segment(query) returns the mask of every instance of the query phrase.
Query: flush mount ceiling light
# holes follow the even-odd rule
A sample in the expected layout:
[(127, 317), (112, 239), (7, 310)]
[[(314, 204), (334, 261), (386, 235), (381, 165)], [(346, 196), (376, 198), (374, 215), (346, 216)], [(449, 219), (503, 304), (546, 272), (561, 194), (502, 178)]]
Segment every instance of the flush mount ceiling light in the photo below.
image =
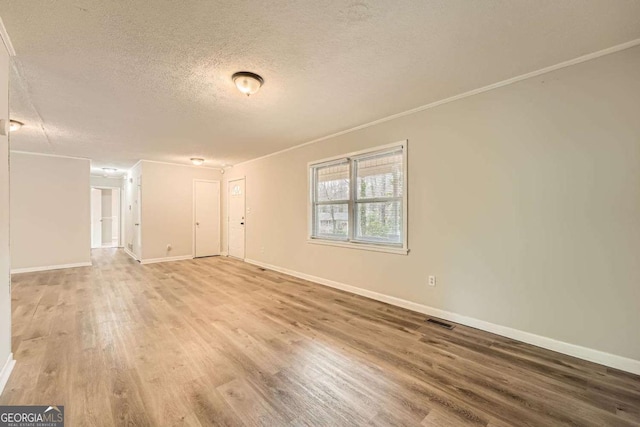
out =
[(254, 73), (242, 71), (243, 72), (237, 72), (233, 74), (232, 79), (239, 91), (249, 96), (256, 93), (264, 83), (264, 79), (260, 76)]
[(10, 132), (15, 132), (21, 129), (21, 128), (24, 124), (21, 122), (14, 120), (10, 120), (10, 129), (9, 127)]
[(190, 159), (193, 165), (199, 166), (203, 164), (205, 160), (202, 158), (192, 158)]
[(106, 173), (113, 173), (117, 172), (117, 169), (115, 168), (102, 168), (102, 170)]

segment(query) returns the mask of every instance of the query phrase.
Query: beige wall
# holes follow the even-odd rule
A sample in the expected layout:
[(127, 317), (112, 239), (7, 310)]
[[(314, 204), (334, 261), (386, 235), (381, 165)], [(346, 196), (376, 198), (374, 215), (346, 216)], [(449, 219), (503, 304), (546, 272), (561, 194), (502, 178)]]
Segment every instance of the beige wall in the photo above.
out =
[[(640, 119), (640, 48), (636, 47), (443, 105), (229, 169), (224, 180), (246, 176), (247, 194), (246, 258), (500, 325), (640, 361)], [(307, 162), (405, 139), (409, 139), (409, 256), (307, 244)], [(437, 275), (437, 287), (427, 287), (427, 275)]]
[[(193, 255), (193, 179), (221, 181), (222, 177), (220, 171), (207, 168), (142, 161), (142, 255), (143, 261), (153, 259), (168, 258)], [(171, 245), (173, 250), (167, 251), (167, 245)]]
[(18, 269), (90, 263), (90, 160), (11, 152), (11, 229), (12, 269)]
[[(0, 394), (3, 387), (3, 373), (8, 374), (9, 365), (6, 366), (7, 372), (2, 372), (11, 352), (11, 316), (10, 269), (9, 208), (9, 141), (7, 135), (0, 135)], [(9, 80), (8, 76), (9, 68), (9, 56), (0, 37), (0, 120), (9, 120), (8, 95)]]

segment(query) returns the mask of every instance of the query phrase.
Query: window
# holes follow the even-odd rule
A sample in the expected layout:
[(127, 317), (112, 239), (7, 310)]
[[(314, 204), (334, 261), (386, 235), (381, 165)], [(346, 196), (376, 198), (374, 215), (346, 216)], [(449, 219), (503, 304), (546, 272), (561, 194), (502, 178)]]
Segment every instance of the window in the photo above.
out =
[(407, 253), (406, 232), (406, 140), (405, 142), (357, 153), (346, 155), (339, 158), (310, 164), (311, 217), (310, 232), (310, 243), (334, 244), (390, 252)]

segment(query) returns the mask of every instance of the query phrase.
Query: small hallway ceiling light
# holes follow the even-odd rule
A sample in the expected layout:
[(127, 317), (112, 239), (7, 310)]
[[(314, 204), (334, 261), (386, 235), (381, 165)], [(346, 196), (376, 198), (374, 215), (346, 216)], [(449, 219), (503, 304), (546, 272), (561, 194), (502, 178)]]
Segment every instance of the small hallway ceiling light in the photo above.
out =
[(264, 83), (264, 79), (260, 76), (254, 73), (250, 72), (243, 71), (241, 72), (237, 72), (233, 74), (232, 79), (239, 91), (249, 96), (256, 93)]
[(193, 165), (199, 166), (203, 164), (205, 160), (202, 158), (192, 158), (190, 159)]
[(10, 132), (15, 132), (21, 129), (21, 128), (24, 124), (21, 122), (14, 120), (10, 120)]
[(102, 170), (106, 173), (113, 173), (117, 172), (117, 169), (115, 168), (102, 168)]

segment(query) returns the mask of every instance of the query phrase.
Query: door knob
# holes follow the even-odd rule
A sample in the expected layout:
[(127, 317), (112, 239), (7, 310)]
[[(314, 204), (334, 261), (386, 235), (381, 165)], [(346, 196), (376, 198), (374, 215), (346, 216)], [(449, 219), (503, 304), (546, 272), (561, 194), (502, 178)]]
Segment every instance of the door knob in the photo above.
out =
[(198, 222), (196, 222), (196, 225), (198, 226), (201, 224)]
[(133, 225), (138, 226), (139, 226), (139, 223), (136, 223)]
[(240, 225), (244, 225), (246, 223), (242, 222), (241, 221)]

